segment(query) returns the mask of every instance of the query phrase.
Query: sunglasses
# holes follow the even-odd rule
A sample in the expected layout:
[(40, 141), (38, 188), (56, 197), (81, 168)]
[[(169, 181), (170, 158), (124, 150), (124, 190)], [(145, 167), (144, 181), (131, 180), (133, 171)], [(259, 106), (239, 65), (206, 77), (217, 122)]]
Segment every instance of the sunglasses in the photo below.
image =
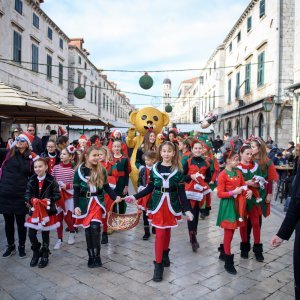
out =
[(18, 142), (23, 142), (21, 143), (28, 141), (24, 138), (21, 138), (17, 137), (16, 140)]

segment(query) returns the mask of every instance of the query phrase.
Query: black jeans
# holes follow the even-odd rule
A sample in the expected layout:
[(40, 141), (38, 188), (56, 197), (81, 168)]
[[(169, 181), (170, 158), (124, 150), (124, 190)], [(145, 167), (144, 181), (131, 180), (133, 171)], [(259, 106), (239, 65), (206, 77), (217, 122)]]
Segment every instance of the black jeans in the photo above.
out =
[(24, 227), (26, 214), (17, 215), (15, 214), (3, 214), (5, 222), (5, 231), (8, 245), (12, 245), (15, 243), (15, 239), (14, 235), (15, 231), (15, 227), (14, 225), (16, 219), (18, 233), (19, 241), (19, 246), (25, 246), (27, 230), (25, 226)]
[(149, 227), (149, 222), (148, 217), (145, 210), (144, 212), (143, 210), (143, 219), (144, 227)]
[[(37, 230), (32, 228), (29, 228), (29, 232), (28, 235), (31, 243), (33, 247), (37, 247), (39, 244), (37, 237)], [(42, 243), (43, 247), (49, 248), (50, 239), (49, 237), (50, 233), (49, 231), (41, 231), (42, 237)]]

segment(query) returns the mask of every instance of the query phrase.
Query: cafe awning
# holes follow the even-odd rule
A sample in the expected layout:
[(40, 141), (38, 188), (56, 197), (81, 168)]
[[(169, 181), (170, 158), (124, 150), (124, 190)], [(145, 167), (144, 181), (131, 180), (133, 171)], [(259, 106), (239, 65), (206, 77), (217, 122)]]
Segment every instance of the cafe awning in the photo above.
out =
[(77, 124), (82, 125), (86, 124), (107, 125), (103, 121), (98, 118), (98, 116), (92, 114), (83, 109), (78, 108), (75, 106), (67, 104), (65, 105), (59, 104), (48, 98), (31, 95), (14, 87), (12, 87), (0, 82), (0, 114), (2, 117), (11, 119), (15, 123), (26, 123), (49, 124)]

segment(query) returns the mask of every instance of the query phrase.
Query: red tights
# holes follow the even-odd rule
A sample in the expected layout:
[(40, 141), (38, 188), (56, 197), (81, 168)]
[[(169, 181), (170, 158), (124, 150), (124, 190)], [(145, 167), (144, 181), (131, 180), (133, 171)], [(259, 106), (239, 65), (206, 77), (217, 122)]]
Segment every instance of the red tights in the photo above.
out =
[[(250, 219), (252, 226), (254, 240), (254, 244), (258, 244), (260, 243), (260, 239), (261, 231), (259, 220), (259, 214), (257, 206), (253, 206), (253, 208), (248, 218)], [(248, 242), (247, 226), (247, 220), (244, 221), (245, 225), (246, 226), (240, 227), (240, 234), (242, 242)]]
[(105, 218), (103, 218), (103, 223), (102, 221), (103, 227), (103, 232), (106, 233), (107, 233), (108, 226), (107, 223), (107, 217)]
[(226, 255), (231, 255), (231, 243), (233, 238), (234, 232), (236, 230), (232, 229), (225, 229), (224, 227), (224, 251)]
[(72, 212), (68, 210), (67, 215), (64, 215), (64, 212), (62, 212), (58, 215), (57, 216), (60, 223), (60, 227), (57, 228), (58, 239), (62, 239), (63, 237), (63, 221), (64, 219), (66, 223), (70, 231), (70, 232), (74, 232), (73, 220), (72, 216)]
[(167, 228), (163, 229), (159, 228), (156, 228), (155, 247), (155, 258), (157, 263), (161, 263), (162, 261), (163, 255), (163, 251), (168, 250), (170, 242), (171, 234), (171, 228)]
[(211, 193), (208, 193), (206, 196), (206, 207), (211, 207)]

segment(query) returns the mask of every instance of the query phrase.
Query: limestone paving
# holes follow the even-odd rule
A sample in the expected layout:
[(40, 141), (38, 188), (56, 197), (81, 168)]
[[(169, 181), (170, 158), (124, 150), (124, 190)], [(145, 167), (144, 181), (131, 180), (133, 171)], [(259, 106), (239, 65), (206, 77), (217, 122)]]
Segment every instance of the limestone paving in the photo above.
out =
[[(142, 219), (138, 226), (132, 230), (124, 232), (116, 232), (109, 236), (109, 244), (102, 245), (101, 252), (103, 267), (95, 269), (87, 269), (87, 257), (84, 233), (82, 229), (78, 232), (75, 245), (69, 245), (65, 242), (60, 250), (51, 250), (49, 265), (45, 269), (31, 268), (29, 264), (31, 257), (30, 243), (28, 239), (26, 246), (27, 258), (20, 259), (15, 255), (7, 259), (0, 259), (0, 299), (85, 299), (159, 299), (237, 299), (241, 300), (254, 299), (294, 299), (293, 271), (292, 258), (294, 237), (288, 242), (275, 249), (269, 245), (270, 238), (275, 234), (284, 216), (282, 203), (274, 203), (272, 216), (263, 220), (262, 237), (265, 259), (263, 263), (256, 262), (252, 250), (248, 260), (240, 258), (239, 244), (240, 240), (239, 231), (235, 232), (232, 250), (235, 255), (235, 264), (238, 271), (237, 275), (229, 275), (224, 269), (224, 263), (219, 261), (217, 249), (222, 240), (223, 234), (222, 230), (215, 225), (218, 207), (218, 201), (214, 194), (213, 201), (213, 208), (210, 216), (204, 220), (199, 220), (198, 237), (200, 248), (197, 253), (192, 252), (187, 231), (187, 226), (185, 221), (172, 231), (170, 259), (171, 263), (170, 268), (165, 268), (164, 279), (161, 283), (152, 282), (154, 250), (154, 235), (147, 241), (142, 241), (143, 231)], [(6, 245), (4, 229), (4, 221), (1, 215), (0, 220), (0, 251), (4, 250)], [(56, 241), (56, 232), (51, 232), (51, 249)], [(67, 241), (68, 233), (64, 233)]]

